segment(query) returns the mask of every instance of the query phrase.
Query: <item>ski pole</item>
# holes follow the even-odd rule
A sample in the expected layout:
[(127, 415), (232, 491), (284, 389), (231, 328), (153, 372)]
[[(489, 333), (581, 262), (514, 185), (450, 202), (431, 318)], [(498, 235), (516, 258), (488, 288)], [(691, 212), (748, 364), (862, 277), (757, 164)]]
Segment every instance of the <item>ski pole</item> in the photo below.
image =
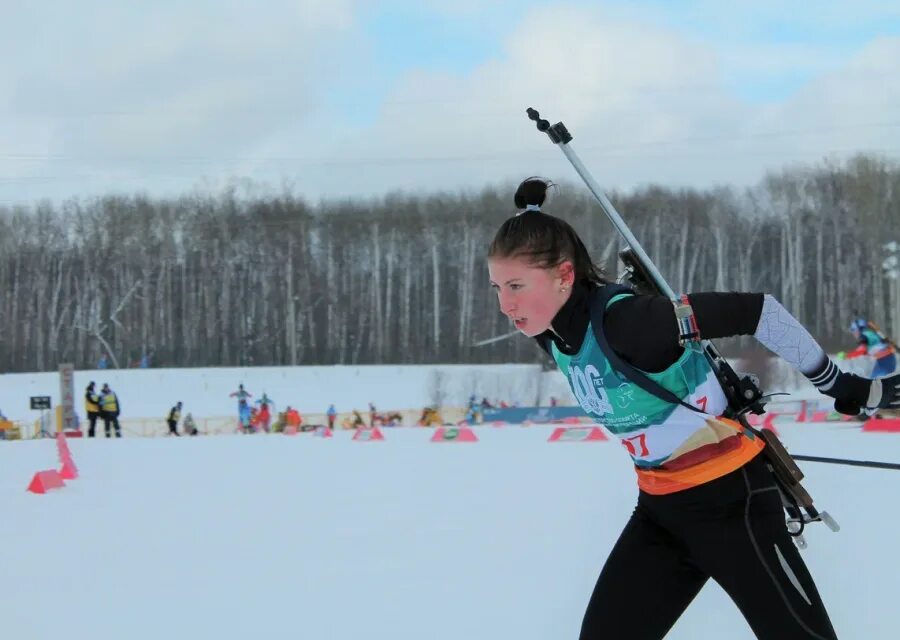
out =
[(869, 468), (893, 470), (900, 470), (900, 463), (895, 463), (875, 461), (857, 460), (826, 457), (790, 454), (796, 460), (832, 464), (836, 464)]
[(516, 331), (486, 339), (474, 342), (470, 345), (474, 347), (482, 346), (493, 343), (501, 341), (520, 334), (520, 333), (517, 329)]

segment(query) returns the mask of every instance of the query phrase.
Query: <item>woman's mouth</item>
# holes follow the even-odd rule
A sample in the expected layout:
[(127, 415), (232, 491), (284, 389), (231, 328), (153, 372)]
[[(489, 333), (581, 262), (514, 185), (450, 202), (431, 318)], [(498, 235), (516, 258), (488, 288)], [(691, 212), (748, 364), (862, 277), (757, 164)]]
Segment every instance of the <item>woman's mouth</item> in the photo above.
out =
[(514, 326), (515, 326), (517, 330), (521, 330), (525, 327), (527, 323), (527, 319), (515, 319), (514, 322)]

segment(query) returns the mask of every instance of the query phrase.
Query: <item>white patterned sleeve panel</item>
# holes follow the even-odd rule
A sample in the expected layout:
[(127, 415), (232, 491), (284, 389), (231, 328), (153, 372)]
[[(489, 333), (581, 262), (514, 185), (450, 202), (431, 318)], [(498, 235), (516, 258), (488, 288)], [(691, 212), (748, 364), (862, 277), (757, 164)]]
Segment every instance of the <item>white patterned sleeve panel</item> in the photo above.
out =
[[(831, 367), (836, 368), (813, 337), (773, 296), (765, 294), (759, 322), (754, 337), (766, 347), (806, 375), (818, 377), (823, 374), (829, 374)], [(832, 382), (823, 380), (822, 383)]]

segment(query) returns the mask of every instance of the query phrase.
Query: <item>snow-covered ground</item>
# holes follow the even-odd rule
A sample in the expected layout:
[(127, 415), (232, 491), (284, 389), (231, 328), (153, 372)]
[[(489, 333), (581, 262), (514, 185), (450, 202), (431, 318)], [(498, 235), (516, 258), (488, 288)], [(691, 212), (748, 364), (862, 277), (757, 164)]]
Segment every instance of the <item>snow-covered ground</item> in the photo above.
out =
[[(478, 427), (479, 443), (431, 443), (429, 428), (386, 429), (384, 442), (353, 442), (345, 431), (328, 440), (307, 434), (69, 441), (82, 477), (45, 496), (24, 491), (33, 472), (56, 465), (53, 440), (0, 443), (0, 586), (0, 622), (3, 637), (17, 640), (257, 638), (469, 640), (575, 638), (595, 579), (636, 499), (635, 479), (626, 454), (617, 443), (547, 443), (550, 427)], [(841, 638), (892, 639), (900, 637), (896, 497), (900, 492), (899, 472), (805, 463), (806, 487), (843, 527), (837, 534), (818, 524), (808, 528), (809, 549), (804, 553)], [(848, 423), (777, 425), (792, 452), (900, 461), (900, 434), (869, 434)], [(716, 585), (709, 584), (668, 636), (673, 639), (752, 638), (740, 614)]]

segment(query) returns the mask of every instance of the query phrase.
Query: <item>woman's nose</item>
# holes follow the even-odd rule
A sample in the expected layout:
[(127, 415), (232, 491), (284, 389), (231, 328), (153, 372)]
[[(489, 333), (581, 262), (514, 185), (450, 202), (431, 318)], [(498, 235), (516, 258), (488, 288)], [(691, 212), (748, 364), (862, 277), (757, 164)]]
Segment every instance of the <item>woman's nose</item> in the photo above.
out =
[(501, 312), (505, 314), (505, 315), (509, 315), (516, 310), (516, 304), (513, 296), (507, 293), (501, 291), (499, 298), (500, 308)]

